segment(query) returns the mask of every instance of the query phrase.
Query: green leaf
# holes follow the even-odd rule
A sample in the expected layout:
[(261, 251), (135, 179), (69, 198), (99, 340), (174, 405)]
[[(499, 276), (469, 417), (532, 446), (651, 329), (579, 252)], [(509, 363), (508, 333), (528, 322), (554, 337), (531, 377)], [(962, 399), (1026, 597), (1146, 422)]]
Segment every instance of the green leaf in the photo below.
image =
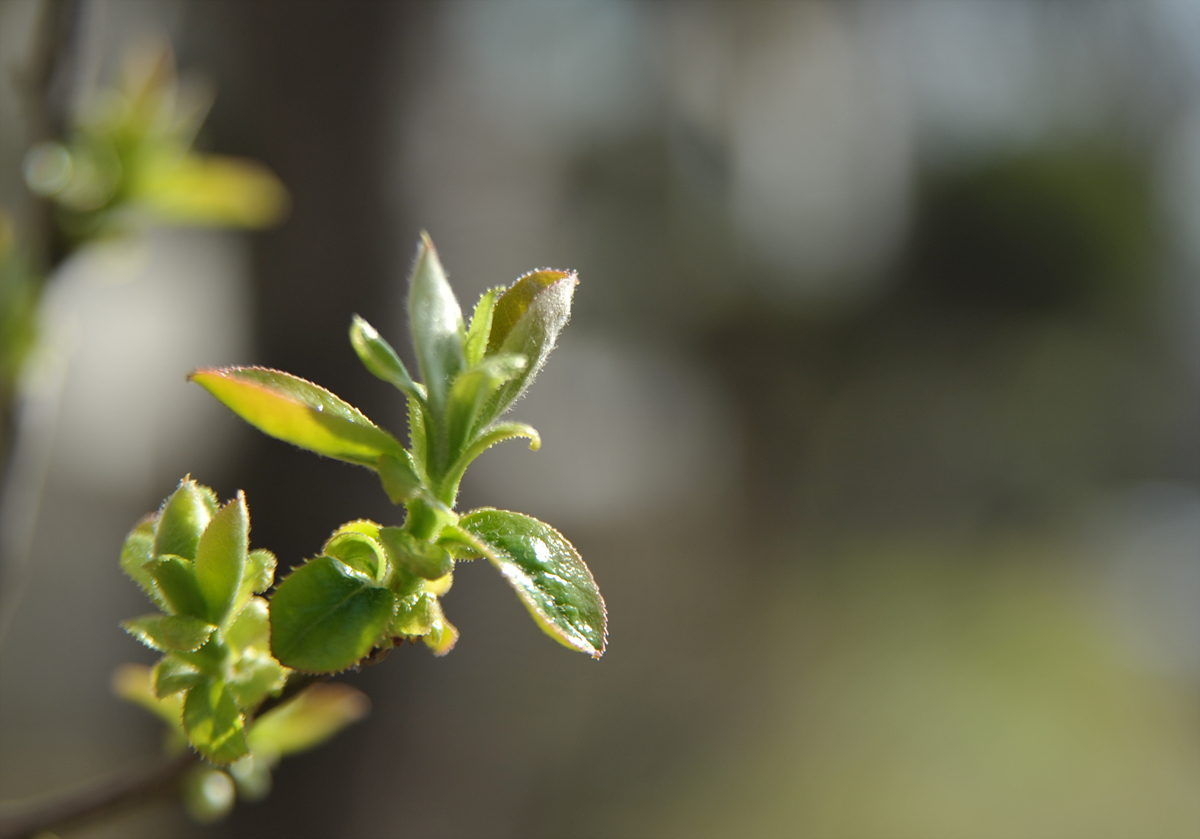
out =
[(237, 497), (225, 505), (213, 518), (201, 537), (197, 550), (194, 565), (195, 577), (208, 608), (209, 621), (218, 625), (224, 624), (242, 583), (248, 546), (249, 516), (243, 493), (239, 491)]
[(132, 579), (155, 604), (164, 609), (166, 604), (153, 578), (145, 567), (153, 558), (154, 529), (158, 515), (152, 515), (144, 518), (127, 537), (123, 545), (120, 558), (120, 565), (124, 573)]
[(415, 538), (412, 534), (400, 527), (385, 527), (380, 530), (379, 537), (393, 564), (418, 577), (431, 580), (443, 577), (453, 570), (453, 560), (449, 552), (442, 546)]
[(447, 280), (436, 251), (427, 233), (422, 233), (411, 276), (408, 304), (412, 338), (431, 407), (436, 415), (441, 415), (452, 381), (464, 367), (463, 333), (464, 329), (461, 309)]
[(481, 297), (475, 308), (467, 334), (464, 347), (465, 363), (468, 368), (478, 365), (484, 358), (486, 352), (488, 339), (492, 328), (494, 309), (497, 298), (506, 290), (502, 287), (498, 287), (489, 290)]
[(541, 440), (538, 431), (525, 423), (501, 423), (492, 426), (479, 435), (466, 450), (461, 453), (447, 473), (444, 482), (447, 486), (457, 486), (471, 462), (489, 448), (501, 442), (516, 438), (526, 438), (530, 440), (529, 449), (534, 452), (541, 448)]
[(239, 653), (252, 646), (264, 651), (269, 650), (270, 643), (269, 606), (267, 601), (260, 597), (253, 597), (240, 612), (224, 634), (224, 638), (227, 644)]
[(370, 701), (363, 692), (344, 684), (324, 683), (310, 686), (292, 699), (266, 712), (255, 721), (249, 733), (249, 743), (255, 754), (268, 756), (272, 759), (307, 750), (325, 741), (346, 726), (365, 717), (370, 709)]
[(242, 715), (228, 687), (223, 681), (209, 679), (188, 690), (183, 709), (183, 724), (185, 732), (193, 747), (212, 763), (222, 765), (234, 762), (249, 753)]
[(165, 655), (153, 669), (153, 681), (155, 694), (158, 698), (162, 699), (190, 688), (204, 681), (205, 677), (201, 671), (190, 663), (171, 655)]
[(551, 526), (523, 514), (491, 509), (481, 509), (469, 513), (460, 520), (460, 529), (478, 538), (480, 551), (497, 567), (544, 631), (563, 644), (598, 658), (603, 654), (606, 640), (606, 614), (603, 600), (590, 572), (573, 546)]
[(403, 452), (400, 456), (384, 454), (379, 457), (376, 468), (385, 492), (394, 504), (399, 504), (416, 496), (423, 486), (412, 465), (407, 452)]
[(570, 314), (571, 303), (577, 280), (575, 274), (556, 271), (537, 271), (521, 278), (497, 301), (488, 343), (488, 355), (503, 354), (522, 355), (529, 361), (525, 369), (502, 386), (481, 413), (480, 423), (485, 424), (501, 414), (523, 393), (543, 366)]
[(190, 377), (242, 418), (266, 434), (322, 455), (374, 468), (379, 456), (386, 453), (399, 456), (404, 449), (392, 435), (376, 426), (359, 411), (330, 392), (310, 382), (283, 372), (254, 367), (228, 367), (197, 370)]
[(279, 691), (285, 686), (288, 671), (266, 652), (260, 652), (256, 654), (245, 655), (233, 665), (231, 677), (228, 682), (228, 687), (238, 706), (243, 709), (250, 710), (258, 706), (267, 695)]
[(243, 609), (251, 600), (253, 594), (266, 591), (273, 583), (277, 559), (271, 551), (264, 549), (256, 549), (249, 552), (241, 585), (231, 611), (231, 615), (240, 615)]
[(124, 621), (120, 624), (124, 629), (147, 646), (160, 651), (176, 651), (191, 652), (200, 649), (217, 627), (198, 618), (184, 615), (167, 615), (155, 614)]
[(528, 365), (524, 356), (499, 354), (490, 357), (478, 365), (461, 374), (455, 381), (451, 389), (447, 410), (448, 422), (448, 439), (452, 455), (457, 455), (462, 447), (468, 441), (485, 402), (494, 395), (501, 385), (518, 375)]
[(168, 554), (179, 556), (190, 560), (194, 559), (201, 536), (216, 511), (215, 498), (207, 487), (203, 487), (186, 477), (166, 500), (159, 513), (153, 553), (157, 556)]
[(276, 659), (286, 666), (309, 672), (337, 672), (352, 666), (367, 654), (381, 638), (392, 616), (394, 601), (391, 591), (376, 586), (373, 580), (331, 557), (320, 556), (299, 567), (281, 583), (271, 600), (271, 646)]
[(193, 565), (190, 561), (178, 556), (164, 555), (146, 564), (145, 569), (154, 580), (169, 610), (175, 615), (187, 615), (207, 621), (208, 608), (195, 576)]
[(113, 673), (112, 686), (115, 693), (127, 701), (140, 705), (153, 713), (182, 734), (183, 697), (177, 694), (159, 698), (155, 692), (153, 677), (151, 668), (144, 665), (126, 664), (117, 668)]
[(371, 536), (361, 532), (339, 529), (326, 543), (322, 550), (322, 554), (339, 560), (351, 568), (377, 581), (383, 580), (388, 570), (388, 562), (382, 545)]
[(424, 402), (425, 398), (424, 389), (413, 381), (407, 369), (395, 351), (366, 320), (355, 314), (350, 329), (350, 340), (363, 365), (376, 377), (394, 386), (411, 398), (419, 402)]

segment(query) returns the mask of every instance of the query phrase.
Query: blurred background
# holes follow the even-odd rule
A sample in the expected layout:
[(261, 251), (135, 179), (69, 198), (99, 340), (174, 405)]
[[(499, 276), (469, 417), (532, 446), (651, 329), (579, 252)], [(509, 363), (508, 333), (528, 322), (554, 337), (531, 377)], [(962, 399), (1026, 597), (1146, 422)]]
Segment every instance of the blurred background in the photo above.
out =
[[(26, 565), (2, 568), (5, 600), (16, 603), (0, 655), (0, 800), (38, 795), (142, 762), (160, 746), (161, 724), (109, 693), (115, 665), (153, 659), (116, 625), (147, 607), (116, 565), (123, 534), (188, 472), (226, 497), (244, 488), (253, 517), (252, 543), (295, 565), (345, 519), (398, 517), (369, 473), (258, 436), (183, 377), (195, 366), (257, 362), (325, 384), (383, 425), (404, 430), (402, 399), (361, 368), (345, 336), (355, 311), (406, 352), (405, 277), (420, 229), (429, 229), (463, 304), (537, 266), (579, 270), (574, 318), (539, 383), (512, 414), (542, 431), (540, 453), (513, 442), (486, 454), (468, 474), (461, 505), (519, 509), (555, 524), (581, 549), (608, 602), (611, 648), (599, 663), (561, 649), (538, 632), (502, 580), (483, 565), (462, 566), (444, 606), (463, 637), (445, 660), (414, 646), (347, 679), (372, 696), (373, 714), (327, 745), (282, 764), (272, 796), (206, 828), (161, 805), (82, 835), (218, 837), (1191, 837), (1200, 834), (1200, 5), (1181, 2), (353, 2), (83, 1), (71, 87), (76, 104), (112, 77), (130, 44), (166, 34), (185, 77), (207, 80), (217, 95), (199, 146), (265, 162), (290, 190), (291, 216), (265, 234), (163, 229), (77, 254), (47, 286), (43, 322), (73, 335), (58, 405), (38, 427), (49, 465)], [(20, 227), (38, 212), (20, 173), (25, 149), (42, 138), (24, 115), (16, 79), (36, 48), (40, 2), (5, 0), (0, 14), (0, 202)]]

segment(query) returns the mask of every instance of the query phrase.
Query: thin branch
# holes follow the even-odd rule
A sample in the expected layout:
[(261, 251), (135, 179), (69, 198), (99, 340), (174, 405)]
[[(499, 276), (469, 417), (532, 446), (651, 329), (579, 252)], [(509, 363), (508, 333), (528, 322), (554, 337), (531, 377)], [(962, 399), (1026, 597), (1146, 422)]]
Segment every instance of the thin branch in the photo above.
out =
[(41, 833), (66, 827), (75, 827), (99, 818), (110, 817), (121, 811), (147, 803), (155, 799), (175, 793), (179, 781), (186, 771), (198, 762), (198, 757), (191, 752), (165, 762), (160, 761), (150, 766), (143, 766), (67, 793), (60, 794), (48, 803), (37, 805), (28, 812), (0, 819), (0, 839), (30, 839)]

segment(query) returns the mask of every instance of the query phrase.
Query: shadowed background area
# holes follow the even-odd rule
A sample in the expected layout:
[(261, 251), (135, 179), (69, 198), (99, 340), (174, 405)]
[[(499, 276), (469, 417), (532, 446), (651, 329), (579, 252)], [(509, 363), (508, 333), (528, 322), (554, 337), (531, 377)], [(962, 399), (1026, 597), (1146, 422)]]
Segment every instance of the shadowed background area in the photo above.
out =
[[(277, 229), (256, 234), (163, 230), (68, 261), (47, 291), (46, 316), (75, 330), (26, 577), (5, 568), (5, 594), (26, 578), (0, 657), (0, 800), (36, 795), (135, 764), (159, 748), (160, 724), (108, 692), (117, 663), (152, 660), (116, 623), (146, 608), (116, 565), (122, 535), (188, 472), (226, 497), (244, 488), (253, 518), (252, 544), (276, 551), (284, 568), (310, 556), (341, 521), (398, 518), (369, 472), (296, 450), (250, 431), (183, 377), (195, 366), (257, 362), (322, 383), (398, 434), (406, 427), (402, 399), (360, 367), (345, 334), (356, 311), (406, 354), (405, 277), (420, 229), (431, 232), (462, 304), (541, 265), (579, 271), (573, 319), (537, 385), (511, 414), (542, 431), (541, 452), (511, 442), (484, 455), (467, 476), (461, 505), (518, 509), (555, 524), (583, 553), (609, 605), (610, 649), (598, 664), (541, 636), (502, 580), (483, 564), (461, 566), (443, 606), (463, 637), (444, 660), (412, 646), (345, 678), (372, 696), (372, 715), (323, 747), (282, 763), (272, 796), (206, 828), (164, 804), (80, 836), (1189, 837), (1200, 831), (1200, 9), (1182, 3), (538, 2), (357, 3), (92, 0), (81, 4), (77, 97), (109, 78), (129, 43), (166, 32), (183, 73), (203, 75), (218, 93), (199, 144), (267, 163), (289, 188), (292, 213)], [(18, 85), (0, 78), (0, 202), (19, 221), (33, 213), (19, 167), (36, 129), (23, 122)], [(0, 65), (21, 66), (35, 43), (39, 2), (12, 0), (0, 6)]]

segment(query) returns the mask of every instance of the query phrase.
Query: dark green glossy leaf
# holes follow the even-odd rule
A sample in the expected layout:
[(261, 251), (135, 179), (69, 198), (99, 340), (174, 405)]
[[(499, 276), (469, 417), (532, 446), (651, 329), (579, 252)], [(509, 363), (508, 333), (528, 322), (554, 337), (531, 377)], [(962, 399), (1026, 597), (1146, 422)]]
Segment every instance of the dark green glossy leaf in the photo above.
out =
[(207, 680), (188, 690), (183, 708), (183, 724), (185, 732), (192, 746), (211, 762), (220, 765), (228, 764), (248, 754), (248, 748), (242, 714), (226, 684), (219, 680)]
[(502, 286), (488, 290), (481, 298), (475, 308), (467, 334), (464, 349), (466, 366), (470, 368), (480, 363), (485, 357), (487, 344), (492, 327), (495, 302), (505, 290)]
[(370, 701), (363, 693), (346, 684), (323, 683), (310, 686), (292, 699), (266, 712), (255, 721), (249, 733), (249, 741), (255, 754), (265, 755), (272, 759), (307, 750), (323, 742), (346, 726), (365, 717), (370, 709)]
[(190, 663), (171, 655), (167, 655), (162, 658), (153, 670), (153, 683), (156, 696), (161, 699), (188, 689), (204, 681), (205, 677), (201, 671)]
[(281, 583), (271, 600), (271, 645), (276, 659), (286, 666), (309, 672), (337, 672), (353, 665), (367, 654), (382, 636), (392, 616), (394, 601), (391, 591), (376, 586), (373, 580), (331, 557), (321, 556), (302, 565)]
[(398, 527), (381, 528), (379, 538), (393, 564), (418, 577), (431, 580), (443, 577), (453, 570), (453, 558), (443, 546), (414, 538), (410, 532)]
[(229, 367), (195, 371), (189, 378), (202, 386), (224, 404), (252, 425), (269, 435), (322, 455), (374, 468), (380, 455), (386, 453), (399, 456), (403, 449), (395, 438), (375, 425), (355, 408), (328, 391), (310, 382), (283, 372), (253, 367)]
[(212, 519), (200, 539), (194, 564), (195, 577), (208, 608), (209, 621), (223, 626), (241, 586), (245, 569), (248, 546), (249, 516), (243, 493), (239, 491), (238, 496), (223, 507)]
[(162, 651), (177, 651), (192, 652), (199, 649), (216, 629), (215, 626), (199, 618), (183, 615), (167, 615), (155, 614), (124, 621), (120, 624), (126, 631), (151, 648)]
[(354, 530), (338, 530), (326, 543), (322, 551), (324, 555), (334, 557), (354, 569), (376, 581), (382, 580), (386, 576), (388, 562), (382, 545), (371, 536)]
[(436, 416), (444, 408), (451, 383), (464, 367), (464, 328), (462, 314), (428, 234), (422, 233), (411, 276), (408, 305), (412, 338), (430, 403)]
[(387, 454), (381, 455), (375, 466), (386, 494), (395, 505), (414, 498), (422, 488), (422, 483), (418, 477), (406, 453), (402, 453), (400, 457)]
[(171, 554), (191, 560), (195, 558), (201, 535), (216, 511), (216, 500), (211, 491), (186, 477), (165, 502), (159, 513), (155, 536), (154, 552), (156, 556)]
[(155, 692), (153, 676), (151, 668), (144, 665), (123, 664), (114, 671), (112, 685), (114, 692), (123, 699), (142, 706), (153, 713), (182, 734), (183, 696), (175, 694), (159, 698)]
[(164, 555), (144, 565), (147, 572), (154, 580), (169, 611), (177, 615), (187, 615), (207, 621), (208, 608), (196, 579), (192, 563), (178, 556)]
[(606, 640), (606, 615), (603, 601), (590, 572), (572, 545), (551, 526), (525, 515), (499, 510), (484, 509), (471, 512), (460, 520), (461, 529), (479, 539), (481, 552), (497, 567), (544, 631), (563, 644), (598, 658), (603, 654)]
[(402, 361), (394, 350), (364, 318), (354, 314), (350, 330), (350, 340), (363, 365), (376, 377), (394, 386), (410, 397), (418, 401), (424, 401), (424, 393), (422, 388), (414, 382)]
[(253, 597), (240, 612), (224, 634), (225, 641), (234, 650), (240, 652), (251, 646), (265, 651), (270, 649), (269, 606), (267, 601), (260, 597)]
[(143, 519), (127, 537), (123, 545), (120, 558), (120, 565), (124, 573), (131, 578), (156, 605), (165, 609), (166, 604), (152, 577), (145, 567), (153, 558), (154, 530), (157, 519), (156, 514)]
[(570, 314), (571, 302), (577, 280), (573, 273), (554, 271), (537, 271), (522, 277), (496, 301), (487, 355), (508, 354), (525, 356), (528, 363), (524, 370), (500, 387), (481, 414), (480, 424), (484, 425), (506, 410), (525, 390), (543, 366)]
[(452, 455), (457, 455), (462, 447), (467, 444), (479, 418), (482, 407), (503, 384), (521, 373), (527, 365), (525, 356), (500, 354), (488, 358), (476, 366), (461, 374), (455, 381), (451, 389), (447, 410), (448, 422), (448, 439)]
[(286, 682), (287, 671), (266, 652), (242, 656), (233, 666), (231, 678), (228, 683), (229, 690), (240, 708), (250, 710), (256, 707), (267, 695), (281, 690)]

